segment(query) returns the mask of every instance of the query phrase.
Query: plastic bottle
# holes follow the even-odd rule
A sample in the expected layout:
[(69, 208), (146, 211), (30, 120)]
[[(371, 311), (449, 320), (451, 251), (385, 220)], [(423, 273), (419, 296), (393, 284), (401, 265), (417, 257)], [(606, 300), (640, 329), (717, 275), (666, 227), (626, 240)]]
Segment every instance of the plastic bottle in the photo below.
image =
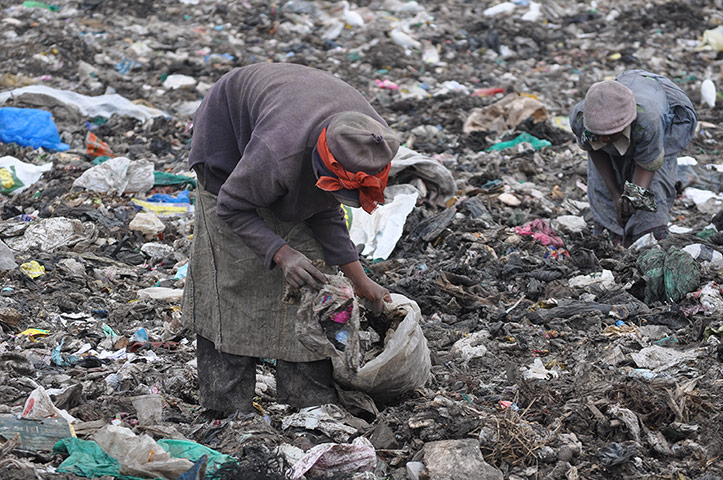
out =
[(701, 87), (701, 103), (706, 105), (711, 108), (715, 107), (716, 97), (716, 88), (714, 83), (709, 79), (707, 79), (702, 82)]

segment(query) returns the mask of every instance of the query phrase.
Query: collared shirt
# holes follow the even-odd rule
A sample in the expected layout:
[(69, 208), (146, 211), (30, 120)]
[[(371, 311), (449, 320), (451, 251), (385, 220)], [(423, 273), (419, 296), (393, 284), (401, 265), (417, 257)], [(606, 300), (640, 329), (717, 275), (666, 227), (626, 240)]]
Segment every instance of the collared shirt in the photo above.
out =
[[(624, 155), (627, 151), (630, 145), (631, 131), (631, 127), (629, 124), (621, 133), (618, 137), (612, 144), (620, 155), (620, 156)], [(604, 142), (603, 142), (598, 139), (590, 142), (592, 149), (597, 151), (609, 144)]]

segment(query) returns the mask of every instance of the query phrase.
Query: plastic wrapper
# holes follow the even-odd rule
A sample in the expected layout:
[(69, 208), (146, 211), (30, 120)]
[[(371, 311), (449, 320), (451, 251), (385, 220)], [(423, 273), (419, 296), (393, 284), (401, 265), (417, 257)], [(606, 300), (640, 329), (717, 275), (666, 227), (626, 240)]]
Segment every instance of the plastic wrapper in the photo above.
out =
[(16, 143), (23, 146), (61, 151), (68, 150), (69, 146), (61, 141), (57, 128), (50, 112), (43, 110), (28, 108), (2, 107), (0, 111), (0, 141), (7, 143)]
[(167, 480), (175, 480), (182, 474), (191, 468), (194, 463), (184, 458), (174, 458), (149, 436), (145, 434), (138, 436), (128, 428), (112, 425), (108, 425), (94, 434), (93, 438), (102, 449), (106, 453), (121, 463), (120, 472), (121, 474), (153, 478), (161, 477)]
[(20, 193), (39, 180), (43, 173), (52, 169), (53, 163), (48, 163), (41, 165), (36, 165), (25, 163), (14, 157), (10, 156), (4, 156), (0, 158), (0, 193), (7, 195), (14, 195)]

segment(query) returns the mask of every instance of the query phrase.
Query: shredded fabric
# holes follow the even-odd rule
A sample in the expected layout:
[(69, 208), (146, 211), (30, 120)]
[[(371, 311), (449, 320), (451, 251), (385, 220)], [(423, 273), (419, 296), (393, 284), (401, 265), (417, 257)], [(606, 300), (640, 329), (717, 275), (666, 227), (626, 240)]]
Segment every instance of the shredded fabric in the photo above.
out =
[(564, 242), (558, 235), (544, 220), (537, 219), (528, 223), (521, 227), (515, 227), (515, 233), (524, 236), (532, 236), (535, 241), (539, 241), (543, 246), (551, 246), (559, 248), (564, 246)]

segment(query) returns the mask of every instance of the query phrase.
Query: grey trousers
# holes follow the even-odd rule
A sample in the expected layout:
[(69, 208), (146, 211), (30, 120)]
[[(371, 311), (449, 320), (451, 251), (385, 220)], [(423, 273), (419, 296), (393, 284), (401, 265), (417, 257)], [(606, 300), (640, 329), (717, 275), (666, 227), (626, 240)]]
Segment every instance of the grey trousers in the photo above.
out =
[[(252, 402), (255, 394), (256, 374), (256, 358), (225, 353), (217, 350), (213, 342), (197, 334), (197, 364), (200, 402), (203, 407), (221, 412), (248, 412), (253, 410)], [(292, 362), (277, 360), (276, 365), (277, 402), (298, 408), (329, 403), (336, 403), (338, 399), (333, 381), (331, 360), (326, 359), (312, 362)]]

